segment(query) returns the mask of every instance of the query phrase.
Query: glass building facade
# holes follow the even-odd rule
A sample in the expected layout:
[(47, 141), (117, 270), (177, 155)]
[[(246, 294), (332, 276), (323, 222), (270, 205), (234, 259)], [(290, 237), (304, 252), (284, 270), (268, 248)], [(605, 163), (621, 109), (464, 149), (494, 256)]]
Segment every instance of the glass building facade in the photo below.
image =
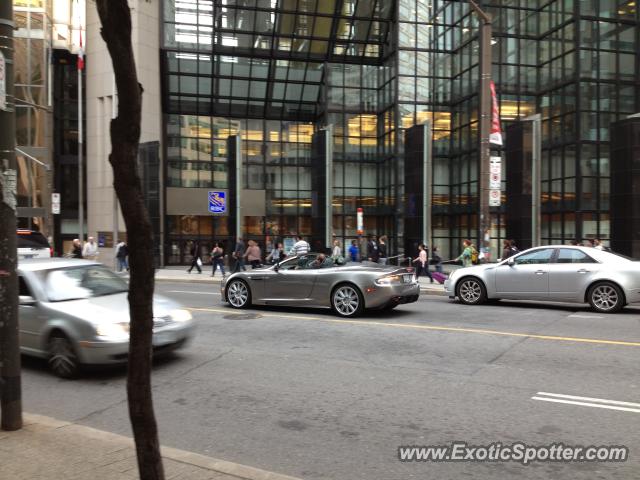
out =
[[(330, 124), (333, 128), (333, 235), (345, 244), (358, 237), (356, 209), (364, 209), (364, 234), (388, 235), (393, 254), (402, 253), (404, 225), (404, 131), (429, 119), (433, 129), (433, 182), (431, 189), (434, 241), (445, 258), (457, 255), (461, 239), (475, 237), (478, 226), (478, 62), (479, 58), (478, 21), (465, 1), (414, 0), (164, 0), (162, 50), (164, 133), (164, 182), (166, 187), (195, 188), (228, 188), (229, 169), (226, 138), (239, 132), (242, 139), (244, 189), (265, 190), (265, 214), (243, 218), (243, 234), (265, 246), (298, 233), (310, 236), (313, 195), (312, 135)], [(609, 237), (609, 124), (639, 110), (639, 15), (634, 0), (504, 0), (479, 2), (493, 17), (493, 70), (503, 126), (540, 112), (542, 119), (542, 242), (565, 242), (573, 238)], [(188, 239), (231, 241), (235, 233), (223, 218), (199, 215), (166, 215), (165, 222), (166, 263), (184, 263)], [(492, 235), (494, 253), (505, 234), (505, 207), (492, 207)]]

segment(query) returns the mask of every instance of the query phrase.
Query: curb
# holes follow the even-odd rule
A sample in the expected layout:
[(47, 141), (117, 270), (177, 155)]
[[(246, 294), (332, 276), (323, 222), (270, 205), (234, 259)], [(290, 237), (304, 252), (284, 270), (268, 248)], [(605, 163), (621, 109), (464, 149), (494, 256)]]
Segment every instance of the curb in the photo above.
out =
[[(163, 458), (223, 474), (234, 476), (243, 480), (301, 480), (301, 479), (231, 462), (226, 461), (187, 451), (174, 448), (161, 446), (161, 453)], [(63, 429), (70, 431), (73, 435), (116, 443), (124, 447), (134, 449), (135, 445), (132, 438), (82, 425), (36, 414), (24, 413), (24, 427), (30, 426), (35, 429)]]

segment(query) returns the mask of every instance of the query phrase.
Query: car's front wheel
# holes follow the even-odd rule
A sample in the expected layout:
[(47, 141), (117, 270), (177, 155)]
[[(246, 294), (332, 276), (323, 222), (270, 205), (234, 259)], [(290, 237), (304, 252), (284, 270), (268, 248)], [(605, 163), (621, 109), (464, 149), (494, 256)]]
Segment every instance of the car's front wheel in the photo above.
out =
[(49, 339), (48, 348), (48, 352), (49, 356), (48, 361), (50, 369), (53, 373), (62, 378), (73, 378), (78, 374), (80, 366), (74, 347), (70, 339), (63, 332), (54, 332)]
[(331, 297), (331, 305), (335, 313), (342, 317), (355, 317), (361, 314), (364, 309), (364, 300), (361, 293), (358, 288), (350, 284), (342, 284), (335, 288)]
[(251, 305), (251, 293), (247, 284), (242, 280), (238, 279), (236, 280), (232, 280), (227, 287), (226, 294), (229, 304), (234, 308), (240, 309), (245, 308)]
[(478, 305), (483, 303), (487, 300), (487, 296), (485, 287), (481, 280), (473, 277), (467, 277), (462, 279), (461, 279), (457, 287), (457, 296), (461, 303), (468, 305)]
[(600, 282), (591, 287), (588, 294), (588, 301), (594, 310), (601, 313), (614, 313), (620, 311), (624, 306), (625, 302), (623, 293), (618, 286), (610, 282)]

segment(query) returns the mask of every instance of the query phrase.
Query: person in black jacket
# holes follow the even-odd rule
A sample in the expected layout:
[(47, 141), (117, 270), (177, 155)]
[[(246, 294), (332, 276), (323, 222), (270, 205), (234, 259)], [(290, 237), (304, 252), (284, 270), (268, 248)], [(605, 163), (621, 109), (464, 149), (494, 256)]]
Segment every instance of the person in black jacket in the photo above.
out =
[(388, 260), (387, 237), (388, 236), (384, 235), (379, 238), (378, 245), (379, 257), (378, 262), (382, 265), (386, 265)]
[(81, 259), (83, 258), (82, 253), (82, 245), (79, 239), (74, 239), (73, 242), (73, 246), (71, 254), (72, 258), (76, 258)]
[(380, 257), (379, 247), (377, 242), (377, 238), (375, 235), (371, 235), (367, 244), (367, 256), (369, 261), (377, 263)]
[(194, 239), (191, 246), (190, 253), (192, 257), (192, 262), (190, 268), (186, 271), (190, 274), (194, 267), (197, 268), (199, 274), (203, 273), (202, 272), (201, 265), (202, 262), (201, 257), (200, 245), (198, 241)]

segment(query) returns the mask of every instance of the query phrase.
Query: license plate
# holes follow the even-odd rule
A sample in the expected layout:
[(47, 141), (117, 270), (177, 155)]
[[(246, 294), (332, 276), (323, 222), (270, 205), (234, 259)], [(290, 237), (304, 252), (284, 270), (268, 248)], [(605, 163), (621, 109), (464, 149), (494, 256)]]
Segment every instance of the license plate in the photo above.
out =
[(403, 275), (403, 282), (406, 283), (411, 283), (413, 279), (413, 275), (411, 274), (407, 274)]
[(176, 336), (174, 332), (170, 331), (165, 331), (167, 332), (162, 332), (154, 333), (152, 339), (154, 346), (158, 346), (173, 343), (176, 341)]

